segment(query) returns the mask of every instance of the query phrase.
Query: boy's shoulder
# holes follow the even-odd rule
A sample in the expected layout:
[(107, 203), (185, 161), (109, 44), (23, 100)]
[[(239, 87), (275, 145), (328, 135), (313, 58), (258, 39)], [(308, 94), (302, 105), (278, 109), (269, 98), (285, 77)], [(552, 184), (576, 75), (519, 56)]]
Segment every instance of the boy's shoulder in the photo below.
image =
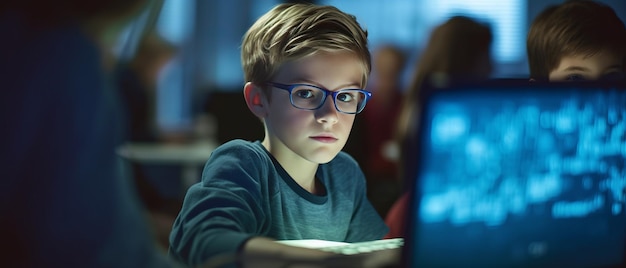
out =
[(261, 167), (269, 166), (266, 164), (273, 162), (271, 157), (262, 145), (260, 141), (251, 141), (240, 139), (235, 139), (223, 143), (213, 150), (205, 167), (211, 170), (225, 170), (224, 167), (228, 166), (229, 168), (252, 170)]
[(264, 152), (264, 148), (259, 141), (251, 141), (240, 139), (233, 139), (222, 144), (217, 147), (214, 152), (224, 153), (225, 152), (239, 152), (248, 153), (252, 151), (261, 153)]

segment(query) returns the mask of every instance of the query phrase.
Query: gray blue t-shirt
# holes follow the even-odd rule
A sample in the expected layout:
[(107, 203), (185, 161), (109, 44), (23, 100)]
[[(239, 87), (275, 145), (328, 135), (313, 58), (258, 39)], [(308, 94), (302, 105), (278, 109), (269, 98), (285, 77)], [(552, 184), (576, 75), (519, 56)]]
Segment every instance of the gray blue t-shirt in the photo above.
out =
[(335, 241), (356, 242), (380, 239), (388, 232), (388, 228), (377, 212), (366, 198), (366, 184), (364, 176), (356, 161), (345, 152), (341, 152), (329, 163), (319, 165), (316, 176), (326, 188), (326, 195), (313, 195), (298, 185), (262, 145), (259, 141), (253, 142), (241, 140), (233, 140), (222, 145), (215, 150), (207, 162), (203, 171), (202, 180), (188, 189), (182, 208), (174, 224), (170, 238), (170, 255), (190, 265), (200, 264), (219, 254), (234, 254), (243, 243), (252, 236), (267, 236), (278, 240), (297, 239), (321, 239)]

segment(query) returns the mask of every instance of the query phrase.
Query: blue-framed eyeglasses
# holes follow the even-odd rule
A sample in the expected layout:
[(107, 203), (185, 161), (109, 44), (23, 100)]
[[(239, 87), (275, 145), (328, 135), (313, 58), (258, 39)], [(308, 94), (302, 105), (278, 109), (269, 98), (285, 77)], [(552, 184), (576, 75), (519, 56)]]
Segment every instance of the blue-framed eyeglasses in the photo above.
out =
[(288, 91), (289, 93), (291, 103), (295, 108), (307, 110), (316, 110), (323, 106), (326, 100), (328, 95), (331, 95), (335, 106), (336, 110), (342, 113), (349, 114), (358, 114), (363, 110), (372, 93), (362, 89), (344, 89), (336, 91), (331, 91), (317, 86), (306, 84), (283, 84), (271, 82), (268, 82), (267, 85)]

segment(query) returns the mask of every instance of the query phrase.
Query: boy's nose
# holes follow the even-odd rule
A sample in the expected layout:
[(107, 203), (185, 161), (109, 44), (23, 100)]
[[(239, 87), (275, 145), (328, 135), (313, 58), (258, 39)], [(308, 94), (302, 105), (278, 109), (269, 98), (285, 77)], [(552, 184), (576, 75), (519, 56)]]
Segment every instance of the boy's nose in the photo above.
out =
[(333, 98), (331, 95), (328, 95), (327, 98), (324, 103), (320, 108), (315, 111), (315, 115), (319, 123), (329, 123), (333, 124), (337, 122), (338, 120), (338, 115), (339, 111), (336, 110)]

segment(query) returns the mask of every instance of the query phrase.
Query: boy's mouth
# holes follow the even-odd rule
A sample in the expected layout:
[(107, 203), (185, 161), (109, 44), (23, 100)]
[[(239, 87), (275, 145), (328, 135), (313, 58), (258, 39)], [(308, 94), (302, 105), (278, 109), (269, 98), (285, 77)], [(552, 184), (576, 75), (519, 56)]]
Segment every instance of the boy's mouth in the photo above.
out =
[(335, 137), (331, 135), (318, 135), (316, 136), (311, 136), (310, 138), (323, 143), (332, 143), (337, 141), (338, 139)]

